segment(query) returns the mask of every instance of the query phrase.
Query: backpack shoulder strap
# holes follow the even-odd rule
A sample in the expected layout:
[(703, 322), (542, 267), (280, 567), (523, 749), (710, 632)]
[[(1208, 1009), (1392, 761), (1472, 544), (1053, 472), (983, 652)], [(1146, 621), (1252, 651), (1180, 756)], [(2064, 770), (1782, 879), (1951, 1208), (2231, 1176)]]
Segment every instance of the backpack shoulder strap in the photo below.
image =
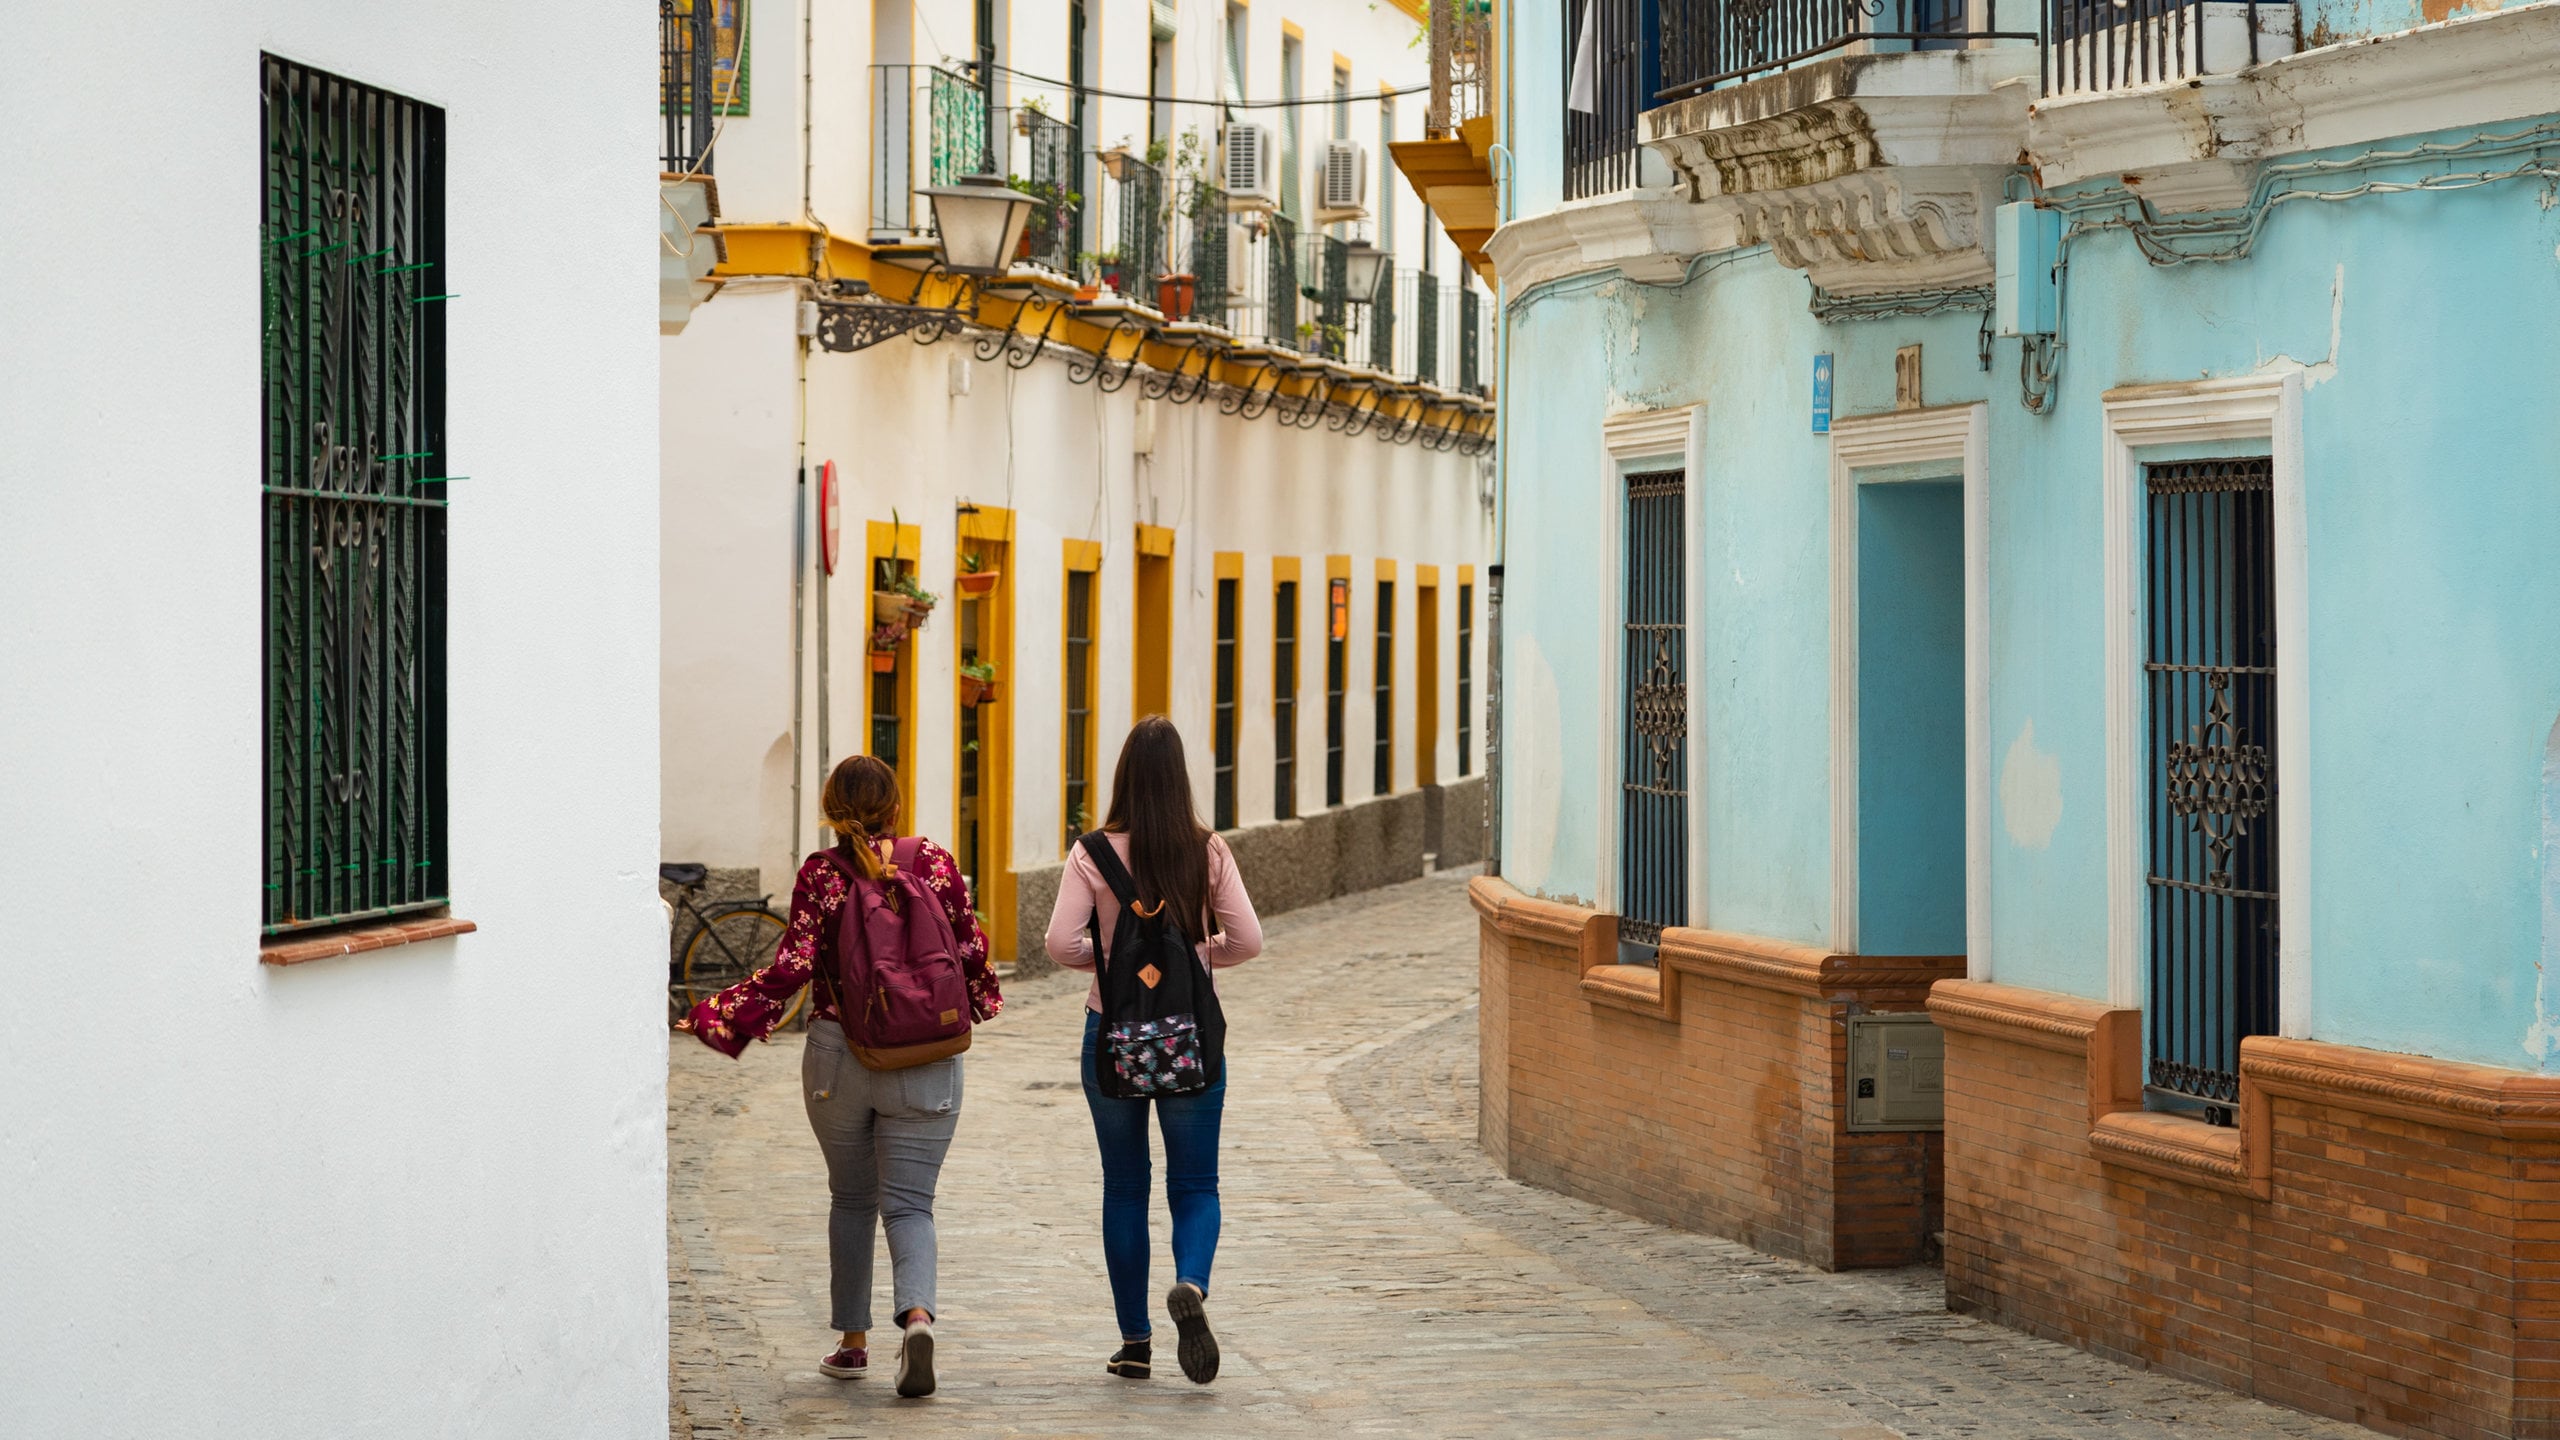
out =
[(1138, 893), (1134, 879), (1116, 853), (1105, 833), (1098, 830), (1083, 836), (1080, 843), (1124, 910), (1134, 910), (1138, 902)]

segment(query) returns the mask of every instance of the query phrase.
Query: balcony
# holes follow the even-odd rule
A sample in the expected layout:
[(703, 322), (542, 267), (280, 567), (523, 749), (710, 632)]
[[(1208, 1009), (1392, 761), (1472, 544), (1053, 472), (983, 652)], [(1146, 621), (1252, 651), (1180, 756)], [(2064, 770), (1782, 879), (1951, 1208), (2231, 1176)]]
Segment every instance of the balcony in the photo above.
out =
[[(1676, 101), (1854, 49), (1867, 55), (1957, 51), (2004, 42), (2034, 43), (2040, 39), (2034, 0), (1863, 0), (1660, 0), (1658, 49), (1661, 79), (1657, 102)], [(2057, 6), (2085, 0), (2052, 0)]]
[(1394, 163), (1437, 217), (1464, 262), (1490, 284), (1494, 275), (1483, 249), (1500, 221), (1490, 157), (1496, 131), (1494, 106), (1499, 87), (1491, 0), (1430, 0), (1436, 20), (1429, 30), (1431, 91), (1424, 140), (1396, 142), (1389, 147)]
[(992, 170), (985, 95), (976, 84), (942, 67), (910, 64), (872, 65), (872, 128), (875, 146), (870, 213), (873, 242), (890, 246), (927, 239), (933, 234), (930, 209), (917, 193), (925, 187), (954, 184), (963, 176)]
[(694, 308), (710, 298), (720, 285), (711, 272), (727, 253), (718, 226), (718, 195), (711, 173), (718, 108), (715, 104), (715, 37), (711, 5), (683, 0), (660, 0), (661, 72), (661, 333), (678, 334), (684, 329)]

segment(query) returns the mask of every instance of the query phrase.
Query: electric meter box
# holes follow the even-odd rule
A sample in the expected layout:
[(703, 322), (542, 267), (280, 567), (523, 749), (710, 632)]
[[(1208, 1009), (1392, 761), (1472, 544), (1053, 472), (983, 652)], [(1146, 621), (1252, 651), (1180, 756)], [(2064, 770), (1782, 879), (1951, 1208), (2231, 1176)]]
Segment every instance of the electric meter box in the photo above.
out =
[(1993, 240), (1995, 256), (1994, 311), (1995, 329), (2000, 336), (2050, 335), (2059, 329), (2059, 283), (2057, 274), (2063, 235), (2061, 213), (2039, 208), (2032, 202), (2012, 202), (1995, 207)]
[(1943, 1128), (1944, 1084), (1943, 1034), (1927, 1014), (1870, 1014), (1848, 1018), (1848, 1130), (1856, 1132), (1935, 1130)]

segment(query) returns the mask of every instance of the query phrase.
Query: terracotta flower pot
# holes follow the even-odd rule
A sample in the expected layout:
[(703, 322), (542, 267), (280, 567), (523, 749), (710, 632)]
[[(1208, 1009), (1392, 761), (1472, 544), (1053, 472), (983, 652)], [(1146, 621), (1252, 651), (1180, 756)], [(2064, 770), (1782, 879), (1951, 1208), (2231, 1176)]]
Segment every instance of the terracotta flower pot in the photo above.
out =
[(957, 576), (958, 587), (964, 594), (983, 595), (993, 591), (1000, 577), (1000, 572), (995, 570), (986, 570), (977, 572), (964, 572)]
[(898, 658), (894, 650), (876, 650), (870, 651), (870, 668), (876, 672), (890, 672), (895, 670)]
[(961, 691), (960, 698), (962, 706), (974, 708), (991, 697), (994, 682), (963, 675), (960, 684)]
[(1157, 283), (1158, 310), (1169, 321), (1186, 320), (1193, 308), (1196, 296), (1196, 277), (1188, 274), (1170, 274), (1160, 278)]

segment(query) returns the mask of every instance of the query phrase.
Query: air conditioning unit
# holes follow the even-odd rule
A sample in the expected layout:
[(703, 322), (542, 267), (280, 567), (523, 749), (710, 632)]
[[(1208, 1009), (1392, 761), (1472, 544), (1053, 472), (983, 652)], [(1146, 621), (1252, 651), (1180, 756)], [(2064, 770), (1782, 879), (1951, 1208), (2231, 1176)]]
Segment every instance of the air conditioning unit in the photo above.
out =
[(1370, 168), (1364, 145), (1358, 141), (1338, 139), (1327, 142), (1323, 161), (1320, 207), (1326, 211), (1366, 213), (1366, 185)]
[(1228, 193), (1230, 210), (1269, 210), (1278, 208), (1278, 157), (1273, 133), (1269, 126), (1240, 122), (1229, 125), (1226, 131), (1225, 189)]

